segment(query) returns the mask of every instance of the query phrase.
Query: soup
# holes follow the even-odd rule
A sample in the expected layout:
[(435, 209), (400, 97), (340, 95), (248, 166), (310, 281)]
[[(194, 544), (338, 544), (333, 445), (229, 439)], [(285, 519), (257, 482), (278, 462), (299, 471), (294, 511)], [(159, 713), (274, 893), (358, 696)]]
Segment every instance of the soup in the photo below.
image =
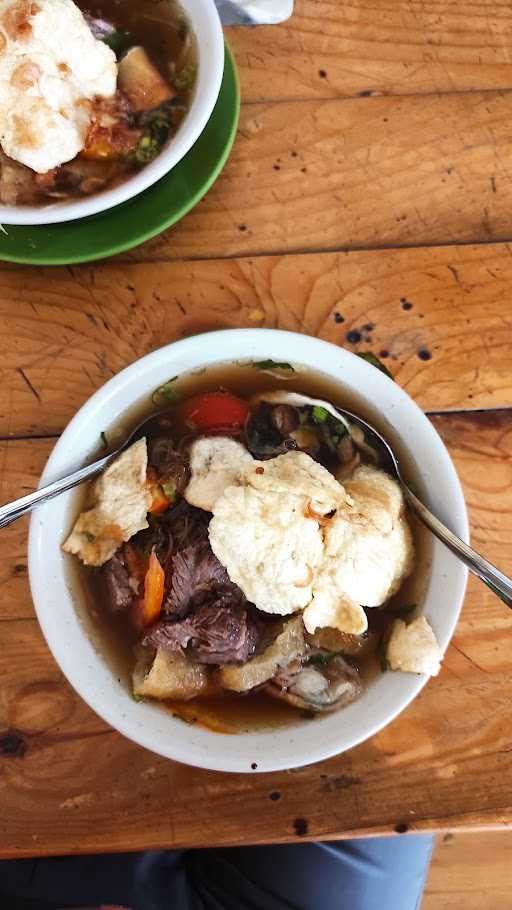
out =
[[(356, 430), (339, 418), (331, 402), (363, 414), (379, 426), (378, 407), (373, 410), (321, 375), (287, 365), (266, 363), (222, 366), (171, 379), (129, 417), (135, 423), (147, 416), (141, 438), (124, 453), (125, 465), (114, 481), (132, 504), (129, 516), (109, 514), (107, 471), (102, 492), (96, 487), (64, 548), (91, 565), (80, 570), (88, 595), (96, 637), (118, 674), (140, 699), (156, 699), (187, 721), (197, 721), (222, 732), (237, 732), (314, 717), (343, 707), (358, 697), (375, 674), (382, 672), (386, 640), (396, 619), (413, 612), (421, 602), (428, 573), (429, 543), (405, 512), (398, 485), (378, 466), (376, 454)], [(97, 512), (100, 495), (104, 517)]]
[(70, 0), (36, 0), (13, 0), (0, 19), (0, 45), (5, 57), (0, 92), (0, 112), (3, 122), (0, 156), (0, 202), (9, 205), (39, 205), (87, 196), (119, 185), (154, 160), (179, 128), (191, 104), (197, 72), (197, 45), (181, 6), (172, 0), (85, 0), (76, 5)]

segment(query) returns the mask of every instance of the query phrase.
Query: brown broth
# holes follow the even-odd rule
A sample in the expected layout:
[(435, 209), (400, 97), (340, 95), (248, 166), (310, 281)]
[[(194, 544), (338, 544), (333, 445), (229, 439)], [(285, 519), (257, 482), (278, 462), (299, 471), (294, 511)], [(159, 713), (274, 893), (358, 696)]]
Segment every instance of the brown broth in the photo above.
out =
[[(394, 447), (404, 467), (405, 476), (422, 492), (412, 460), (404, 443), (382, 418), (375, 407), (359, 396), (347, 391), (341, 384), (323, 374), (304, 368), (297, 368), (295, 373), (276, 376), (258, 370), (246, 363), (235, 364), (231, 363), (182, 375), (171, 385), (180, 401), (200, 392), (222, 387), (247, 399), (258, 391), (283, 388), (326, 400), (359, 414), (380, 429)], [(242, 696), (219, 690), (219, 694), (186, 702), (160, 703), (186, 722), (199, 724), (215, 731), (232, 734), (292, 725), (305, 716), (303, 712), (260, 693)], [(88, 616), (82, 617), (97, 647), (110, 663), (116, 675), (129, 690), (135, 638), (123, 616), (114, 617), (101, 608), (102, 596), (95, 571), (85, 569), (74, 559), (70, 564), (70, 589), (78, 583), (87, 590)], [(384, 608), (369, 610), (370, 626), (377, 624), (382, 634), (403, 606), (414, 604), (421, 606), (427, 586), (431, 560), (431, 538), (427, 531), (409, 514), (409, 520), (415, 543), (415, 570)], [(165, 408), (165, 401), (158, 400), (137, 402), (122, 419), (106, 431), (109, 442), (112, 446), (144, 419)], [(378, 648), (356, 664), (366, 686), (381, 672)]]

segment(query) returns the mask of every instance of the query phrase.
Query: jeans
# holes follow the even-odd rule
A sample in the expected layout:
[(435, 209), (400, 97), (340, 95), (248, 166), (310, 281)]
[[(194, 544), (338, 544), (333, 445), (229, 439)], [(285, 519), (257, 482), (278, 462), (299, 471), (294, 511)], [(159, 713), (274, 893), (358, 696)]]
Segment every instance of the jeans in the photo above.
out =
[(0, 862), (0, 910), (67, 910), (71, 908), (96, 908), (102, 905), (121, 905), (132, 910), (332, 910), (417, 910), (420, 905), (433, 843), (431, 836), (409, 836), (367, 839), (327, 843), (182, 851), (163, 851), (129, 854), (8, 861)]

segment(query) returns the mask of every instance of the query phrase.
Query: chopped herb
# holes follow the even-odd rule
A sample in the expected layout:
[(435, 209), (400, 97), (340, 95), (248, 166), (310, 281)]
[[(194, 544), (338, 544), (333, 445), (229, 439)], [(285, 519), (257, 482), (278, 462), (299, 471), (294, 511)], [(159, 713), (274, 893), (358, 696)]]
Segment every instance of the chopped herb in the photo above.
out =
[(314, 422), (318, 424), (322, 424), (326, 422), (329, 416), (329, 412), (324, 408), (320, 406), (313, 406), (312, 411), (312, 417)]
[(309, 659), (309, 663), (320, 667), (324, 667), (328, 665), (335, 657), (339, 656), (343, 652), (328, 652), (326, 653), (320, 653), (312, 655)]
[(386, 375), (389, 379), (394, 379), (393, 375), (390, 372), (384, 364), (376, 355), (371, 352), (358, 352), (356, 356), (357, 356), (364, 360), (378, 369)]
[(117, 58), (135, 44), (134, 36), (129, 32), (121, 30), (114, 30), (109, 34), (102, 38), (101, 41), (113, 50)]
[(270, 359), (261, 361), (255, 362), (251, 365), (256, 369), (265, 371), (266, 370), (280, 370), (292, 372), (295, 372), (294, 368), (289, 363), (283, 362), (277, 362)]
[(130, 158), (135, 164), (144, 165), (153, 160), (158, 155), (169, 136), (173, 127), (175, 113), (179, 109), (171, 100), (152, 110), (134, 115), (131, 121), (133, 128), (145, 130), (135, 150), (130, 154)]
[(87, 531), (84, 531), (83, 533), (87, 541), (90, 543), (94, 542), (95, 538), (95, 536), (91, 533)]
[(197, 64), (192, 62), (183, 68), (179, 74), (173, 80), (175, 87), (180, 90), (191, 88), (195, 83), (197, 75)]
[(163, 483), (162, 488), (165, 495), (172, 503), (176, 497), (176, 489), (172, 484), (168, 483)]
[(102, 444), (105, 449), (109, 449), (109, 445), (107, 437), (104, 431), (101, 431), (100, 436)]
[(179, 377), (175, 376), (159, 387), (153, 392), (152, 397), (153, 403), (158, 403), (159, 400), (163, 398), (174, 403), (178, 400), (178, 394), (173, 385)]

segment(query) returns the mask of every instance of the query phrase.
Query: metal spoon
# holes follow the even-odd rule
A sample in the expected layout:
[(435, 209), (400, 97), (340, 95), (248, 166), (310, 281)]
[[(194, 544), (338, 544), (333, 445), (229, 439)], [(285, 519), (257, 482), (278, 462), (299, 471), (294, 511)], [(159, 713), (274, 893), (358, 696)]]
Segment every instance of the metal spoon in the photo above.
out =
[(33, 493), (29, 494), (10, 503), (0, 507), (0, 529), (7, 526), (38, 505), (48, 501), (65, 492), (96, 476), (106, 469), (130, 444), (145, 435), (144, 429), (148, 427), (154, 421), (165, 415), (165, 410), (151, 416), (138, 424), (121, 445), (94, 462), (62, 478), (42, 487)]
[[(397, 458), (387, 442), (375, 428), (356, 414), (340, 408), (336, 408), (341, 416), (360, 427), (378, 450), (383, 451), (386, 467), (393, 473), (400, 484), (407, 502), (412, 510), (437, 538), (441, 541), (508, 606), (512, 608), (512, 581), (494, 566), (449, 530), (425, 506), (412, 491), (403, 479)], [(161, 412), (141, 422), (120, 446), (95, 462), (41, 488), (37, 491), (0, 508), (0, 528), (5, 527), (35, 507), (98, 475), (134, 441), (144, 435), (142, 429), (165, 414)]]
[(505, 575), (498, 569), (453, 533), (437, 518), (426, 507), (412, 491), (403, 479), (399, 465), (398, 459), (388, 443), (376, 429), (356, 414), (340, 408), (335, 408), (342, 416), (362, 429), (370, 444), (379, 451), (385, 450), (383, 460), (390, 473), (394, 474), (400, 485), (410, 508), (434, 535), (476, 575), (508, 606), (512, 608), (512, 580)]

